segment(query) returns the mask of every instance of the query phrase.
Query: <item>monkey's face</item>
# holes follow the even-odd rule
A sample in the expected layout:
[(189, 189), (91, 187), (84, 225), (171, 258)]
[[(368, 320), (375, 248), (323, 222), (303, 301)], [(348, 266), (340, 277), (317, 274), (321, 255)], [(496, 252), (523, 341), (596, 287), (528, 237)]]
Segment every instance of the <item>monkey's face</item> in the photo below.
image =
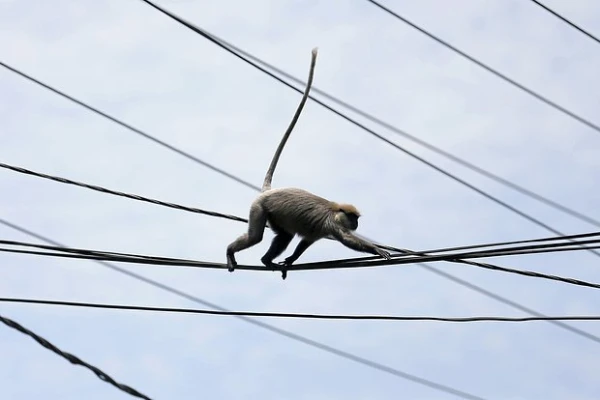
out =
[(337, 216), (336, 216), (339, 223), (347, 229), (354, 230), (358, 229), (358, 222), (359, 216), (353, 213), (346, 212), (340, 211)]

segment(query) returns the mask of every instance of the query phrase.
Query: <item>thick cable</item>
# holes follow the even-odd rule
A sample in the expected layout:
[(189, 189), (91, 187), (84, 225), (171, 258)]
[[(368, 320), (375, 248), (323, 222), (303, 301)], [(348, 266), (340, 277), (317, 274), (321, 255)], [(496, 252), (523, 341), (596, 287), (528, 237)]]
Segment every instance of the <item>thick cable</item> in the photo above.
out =
[(129, 386), (118, 382), (98, 368), (82, 360), (78, 357), (70, 353), (61, 350), (52, 343), (16, 322), (6, 317), (0, 316), (0, 322), (30, 337), (47, 349), (51, 351), (75, 365), (83, 366), (91, 371), (101, 380), (114, 386), (120, 390), (133, 396), (139, 398), (150, 400), (150, 398)]
[(182, 205), (158, 200), (138, 195), (113, 190), (98, 186), (72, 180), (65, 178), (37, 172), (24, 168), (3, 163), (0, 162), (0, 167), (24, 174), (46, 179), (65, 184), (77, 186), (104, 193), (132, 199), (134, 200), (146, 202), (171, 208), (221, 218), (248, 223), (247, 219), (232, 215), (225, 214)]

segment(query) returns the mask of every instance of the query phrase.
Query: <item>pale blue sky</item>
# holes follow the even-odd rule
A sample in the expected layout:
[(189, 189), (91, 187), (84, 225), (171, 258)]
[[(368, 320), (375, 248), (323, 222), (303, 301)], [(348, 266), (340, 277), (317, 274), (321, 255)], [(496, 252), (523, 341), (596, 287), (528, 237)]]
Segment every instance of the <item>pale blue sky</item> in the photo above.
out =
[[(313, 46), (320, 47), (314, 85), (463, 158), (597, 219), (600, 135), (528, 96), (444, 48), (364, 1), (164, 0), (158, 4), (304, 80)], [(259, 185), (300, 96), (138, 0), (30, 1), (0, 0), (0, 59), (206, 161)], [(0, 304), (1, 313), (155, 399), (396, 399), (448, 399), (456, 397), (325, 353), (232, 318)], [(354, 203), (363, 212), (359, 233), (394, 246), (417, 249), (548, 236), (546, 232), (379, 141), (309, 101), (277, 169), (274, 186), (300, 186), (330, 199)], [(470, 324), (265, 320), (274, 325), (432, 381), (490, 399), (595, 399), (600, 389), (597, 373), (600, 345), (544, 322), (521, 324), (482, 323)], [(256, 193), (56, 96), (0, 68), (0, 161), (39, 171), (215, 211), (244, 216)], [(283, 282), (277, 273), (228, 272), (126, 265), (127, 269), (234, 310), (451, 316), (524, 314), (415, 266), (293, 273)], [(385, 2), (394, 10), (537, 91), (597, 123), (600, 46), (526, 0), (425, 0), (417, 2)], [(246, 229), (243, 224), (172, 210), (0, 170), (0, 217), (72, 246), (224, 262), (226, 245)], [(3, 254), (0, 284), (2, 296), (145, 305), (193, 307), (197, 305), (90, 262)], [(74, 367), (12, 329), (0, 326), (2, 399), (131, 399), (81, 367)], [(440, 262), (436, 267), (547, 314), (599, 314), (598, 294), (589, 289)], [(476, 175), (369, 122), (367, 126), (568, 234), (594, 229)], [(503, 265), (600, 281), (600, 260), (586, 252), (493, 259)], [(600, 5), (596, 1), (544, 2), (600, 35)], [(306, 251), (302, 261), (358, 256), (337, 243), (323, 242)], [(240, 263), (257, 264), (272, 235), (267, 232), (264, 243), (237, 255)], [(0, 227), (0, 238), (35, 241), (9, 228)], [(600, 336), (600, 324), (588, 322), (570, 324)]]

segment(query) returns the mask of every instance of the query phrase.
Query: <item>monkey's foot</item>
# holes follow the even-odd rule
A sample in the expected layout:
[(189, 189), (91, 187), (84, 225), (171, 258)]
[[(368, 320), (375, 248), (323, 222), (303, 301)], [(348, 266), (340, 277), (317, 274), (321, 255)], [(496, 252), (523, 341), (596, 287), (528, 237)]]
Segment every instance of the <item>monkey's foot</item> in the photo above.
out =
[(273, 263), (272, 261), (268, 260), (263, 257), (261, 261), (266, 267), (271, 269), (273, 271), (281, 270), (282, 274), (282, 279), (286, 280), (287, 274), (287, 269), (284, 269), (285, 265), (281, 263)]
[(229, 272), (233, 272), (236, 266), (237, 266), (237, 262), (235, 260), (228, 257), (227, 264), (228, 270)]

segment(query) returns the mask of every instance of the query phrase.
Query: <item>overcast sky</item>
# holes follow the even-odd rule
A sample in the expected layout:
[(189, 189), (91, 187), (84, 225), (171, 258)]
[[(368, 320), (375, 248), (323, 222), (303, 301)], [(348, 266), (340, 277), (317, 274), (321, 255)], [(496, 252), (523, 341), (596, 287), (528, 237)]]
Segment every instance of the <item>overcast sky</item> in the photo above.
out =
[[(455, 54), (365, 1), (234, 0), (163, 0), (158, 4), (303, 80), (307, 78), (311, 48), (319, 46), (314, 85), (440, 148), (597, 219), (600, 134), (560, 113)], [(0, 60), (245, 180), (259, 186), (272, 156), (301, 96), (138, 0), (0, 0)], [(1, 313), (154, 399), (449, 399), (455, 396), (333, 355), (231, 317), (82, 309), (2, 303)], [(363, 215), (358, 233), (393, 246), (416, 249), (544, 237), (552, 234), (455, 182), (309, 101), (277, 168), (273, 186), (299, 186), (336, 201), (355, 203)], [(600, 343), (546, 322), (457, 324), (425, 322), (262, 320), (267, 323), (407, 373), (487, 399), (598, 399)], [(0, 68), (0, 162), (213, 211), (246, 216), (255, 192)], [(524, 313), (417, 266), (290, 273), (284, 282), (279, 273), (188, 269), (119, 264), (123, 268), (232, 310), (328, 313), (458, 316), (489, 315), (520, 316)], [(598, 124), (600, 46), (526, 0), (434, 0), (387, 2), (397, 12), (522, 83)], [(244, 224), (165, 208), (0, 170), (0, 217), (69, 246), (225, 262), (225, 247), (247, 228)], [(123, 304), (207, 308), (92, 262), (5, 254), (1, 255), (0, 296)], [(27, 337), (3, 325), (0, 329), (0, 397), (8, 399), (127, 399), (131, 397), (45, 349)], [(440, 262), (432, 266), (545, 314), (600, 314), (599, 294), (590, 289)], [(364, 123), (380, 134), (565, 233), (583, 233), (596, 229), (469, 171), (371, 122)], [(600, 282), (600, 259), (588, 252), (490, 259), (495, 263)], [(600, 34), (600, 3), (588, 0), (544, 2), (591, 31)], [(360, 256), (336, 242), (317, 243), (301, 257), (301, 262)], [(240, 263), (257, 265), (273, 234), (267, 231), (263, 243), (236, 256)], [(0, 238), (39, 242), (6, 226), (0, 226)], [(600, 338), (598, 322), (568, 323)]]

